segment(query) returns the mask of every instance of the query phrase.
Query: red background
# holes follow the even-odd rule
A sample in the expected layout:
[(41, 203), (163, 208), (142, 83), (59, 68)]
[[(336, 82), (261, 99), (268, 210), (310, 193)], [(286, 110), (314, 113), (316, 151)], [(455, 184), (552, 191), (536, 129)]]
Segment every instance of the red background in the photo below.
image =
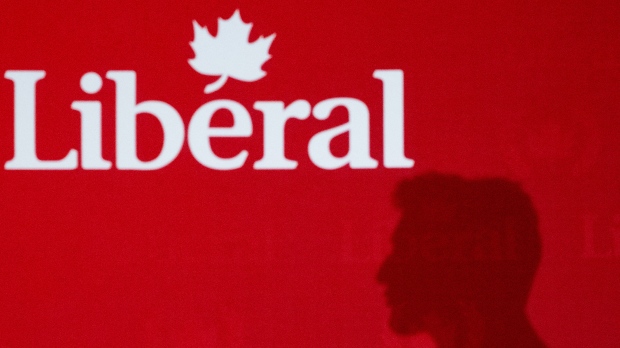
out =
[[(137, 1), (130, 4), (90, 1), (4, 2), (0, 16), (0, 70), (45, 70), (48, 76), (37, 84), (37, 152), (41, 159), (59, 159), (80, 144), (79, 114), (69, 108), (73, 100), (100, 100), (103, 105), (104, 158), (114, 160), (114, 82), (105, 79), (102, 91), (91, 97), (79, 89), (80, 76), (92, 70), (103, 76), (110, 70), (136, 70), (138, 77), (138, 101), (161, 100), (175, 106), (187, 124), (195, 109), (211, 99), (234, 99), (249, 108), (255, 126), (252, 138), (213, 140), (215, 151), (224, 157), (246, 148), (250, 154), (244, 168), (224, 173), (205, 168), (193, 159), (186, 144), (176, 161), (159, 171), (0, 171), (0, 347), (39, 346), (382, 347), (401, 347), (404, 343), (388, 334), (382, 289), (373, 279), (380, 263), (389, 251), (389, 236), (399, 216), (390, 203), (390, 194), (400, 179), (431, 170), (461, 174), (468, 177), (501, 176), (521, 182), (538, 209), (545, 253), (528, 305), (529, 318), (549, 347), (615, 347), (620, 329), (620, 214), (619, 183), (620, 5), (615, 1), (490, 2), (414, 1), (274, 1)], [(250, 108), (256, 100), (308, 100), (312, 105), (331, 97), (355, 97), (367, 103), (371, 113), (371, 156), (382, 160), (381, 126), (382, 108), (381, 82), (371, 77), (374, 69), (402, 69), (405, 74), (405, 153), (417, 161), (413, 169), (321, 170), (309, 161), (306, 144), (313, 134), (347, 121), (346, 113), (339, 109), (327, 120), (290, 121), (286, 130), (286, 157), (300, 161), (294, 171), (254, 171), (250, 165), (262, 156), (262, 114)], [(216, 79), (196, 74), (186, 61), (194, 56), (189, 44), (193, 38), (192, 19), (215, 31), (218, 16), (227, 18), (238, 8), (244, 21), (254, 23), (250, 40), (276, 32), (264, 78), (252, 84), (231, 80), (218, 92), (205, 96), (204, 85)], [(0, 78), (0, 159), (4, 163), (13, 156), (13, 83)], [(161, 129), (152, 117), (140, 116), (138, 133), (139, 155), (145, 160), (158, 155), (161, 145)], [(343, 135), (331, 144), (335, 154), (346, 154), (347, 138)], [(221, 111), (213, 122), (230, 125), (230, 116)]]

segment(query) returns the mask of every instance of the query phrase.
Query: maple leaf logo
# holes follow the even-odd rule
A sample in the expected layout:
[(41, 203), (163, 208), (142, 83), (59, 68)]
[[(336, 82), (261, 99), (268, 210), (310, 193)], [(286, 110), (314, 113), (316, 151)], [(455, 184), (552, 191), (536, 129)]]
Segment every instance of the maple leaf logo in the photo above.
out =
[(206, 86), (204, 93), (211, 93), (220, 89), (226, 82), (229, 77), (242, 81), (249, 82), (257, 81), (266, 75), (261, 66), (271, 57), (268, 51), (275, 37), (275, 33), (266, 38), (262, 36), (252, 43), (247, 40), (253, 24), (243, 22), (237, 9), (229, 19), (218, 18), (218, 31), (215, 37), (210, 34), (206, 27), (200, 26), (195, 20), (193, 21), (194, 39), (190, 44), (195, 54), (195, 58), (187, 60), (192, 68), (200, 74), (212, 76), (220, 76), (218, 80)]

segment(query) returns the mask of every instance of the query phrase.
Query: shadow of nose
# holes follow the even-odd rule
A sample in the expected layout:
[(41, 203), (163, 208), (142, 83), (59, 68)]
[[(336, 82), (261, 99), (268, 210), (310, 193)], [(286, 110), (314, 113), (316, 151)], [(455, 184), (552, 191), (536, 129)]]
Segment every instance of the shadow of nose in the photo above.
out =
[(382, 284), (386, 284), (388, 280), (389, 270), (389, 256), (381, 265), (378, 270), (375, 278), (378, 283)]

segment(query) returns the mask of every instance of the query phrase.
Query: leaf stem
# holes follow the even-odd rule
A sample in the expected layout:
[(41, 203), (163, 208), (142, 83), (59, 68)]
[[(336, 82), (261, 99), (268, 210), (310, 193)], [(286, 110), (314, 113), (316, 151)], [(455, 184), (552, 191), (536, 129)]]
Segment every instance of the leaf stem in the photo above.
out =
[(223, 75), (219, 77), (219, 79), (212, 83), (207, 85), (205, 88), (204, 92), (207, 94), (212, 93), (220, 89), (226, 82), (228, 78), (228, 76), (227, 75)]

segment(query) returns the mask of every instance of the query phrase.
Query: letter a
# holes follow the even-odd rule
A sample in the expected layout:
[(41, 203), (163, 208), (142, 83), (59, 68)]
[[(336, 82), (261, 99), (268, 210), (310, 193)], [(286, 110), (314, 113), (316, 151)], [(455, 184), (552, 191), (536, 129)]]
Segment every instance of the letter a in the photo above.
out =
[[(354, 169), (365, 169), (376, 168), (378, 165), (377, 161), (370, 157), (369, 126), (369, 112), (367, 107), (361, 100), (350, 98), (332, 98), (318, 103), (313, 110), (313, 115), (320, 120), (324, 120), (329, 117), (333, 109), (339, 106), (345, 107), (349, 114), (349, 121), (345, 124), (317, 133), (311, 139), (308, 146), (309, 157), (314, 164), (323, 169), (335, 169), (343, 167), (347, 164)], [(330, 150), (330, 142), (334, 137), (349, 132), (349, 149), (347, 154), (343, 157), (335, 157)]]

